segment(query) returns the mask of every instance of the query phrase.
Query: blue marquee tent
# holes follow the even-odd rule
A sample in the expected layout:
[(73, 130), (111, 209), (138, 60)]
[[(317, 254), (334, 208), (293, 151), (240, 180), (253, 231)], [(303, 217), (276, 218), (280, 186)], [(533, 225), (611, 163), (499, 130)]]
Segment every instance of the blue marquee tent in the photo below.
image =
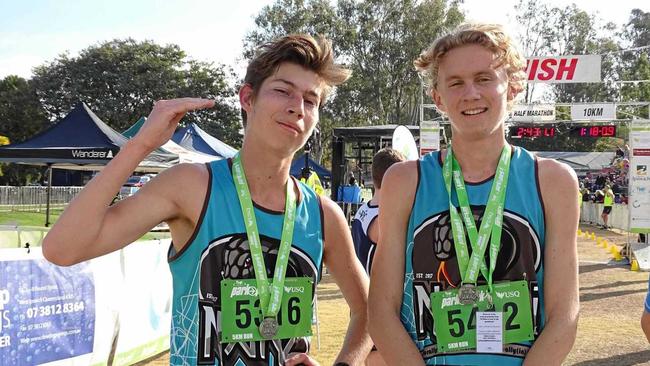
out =
[(229, 158), (234, 156), (238, 150), (217, 139), (198, 127), (195, 123), (193, 123), (185, 127), (177, 129), (171, 139), (174, 142), (188, 150), (215, 156), (219, 158)]
[[(321, 180), (331, 180), (331, 172), (310, 158), (309, 157), (308, 162), (309, 167), (314, 171), (315, 171)], [(305, 159), (306, 155), (305, 153), (295, 158), (291, 166), (290, 174), (295, 177), (300, 178), (302, 169), (305, 167)]]

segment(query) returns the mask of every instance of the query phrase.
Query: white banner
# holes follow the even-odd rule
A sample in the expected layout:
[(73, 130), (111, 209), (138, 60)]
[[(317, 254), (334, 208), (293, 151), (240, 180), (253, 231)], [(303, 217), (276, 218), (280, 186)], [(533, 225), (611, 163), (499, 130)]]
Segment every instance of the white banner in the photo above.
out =
[(601, 82), (601, 55), (574, 55), (569, 56), (534, 57), (527, 60), (527, 66), (526, 70), (528, 83), (569, 83), (592, 82)]
[(630, 230), (633, 232), (650, 232), (650, 125), (650, 121), (640, 123), (636, 122), (632, 126), (630, 132), (630, 140), (632, 152), (629, 173), (630, 195), (629, 199), (630, 221)]
[(571, 120), (605, 120), (609, 121), (615, 119), (616, 119), (616, 105), (612, 103), (604, 103), (600, 104), (579, 104), (571, 105)]
[(420, 157), (432, 151), (440, 150), (440, 127), (439, 122), (431, 121), (422, 121), (420, 127)]
[(510, 120), (515, 121), (529, 122), (550, 121), (555, 121), (555, 104), (517, 104), (519, 105), (514, 105), (510, 115)]

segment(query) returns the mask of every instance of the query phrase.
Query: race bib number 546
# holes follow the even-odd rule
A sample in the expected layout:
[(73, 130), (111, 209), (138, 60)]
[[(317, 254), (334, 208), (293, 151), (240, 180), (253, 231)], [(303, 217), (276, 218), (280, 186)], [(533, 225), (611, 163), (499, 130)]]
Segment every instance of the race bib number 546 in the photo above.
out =
[[(494, 311), (502, 313), (504, 344), (533, 340), (533, 325), (528, 284), (525, 280), (493, 284), (493, 293), (489, 292), (487, 285), (477, 287), (479, 299), (475, 305), (462, 305), (458, 299), (458, 290), (450, 290), (431, 293), (431, 303), (438, 348), (439, 352), (452, 352), (476, 349), (476, 312), (481, 311)], [(494, 308), (490, 307), (490, 302), (494, 303)]]
[[(221, 304), (222, 308), (221, 317), (222, 332), (221, 343), (267, 340), (260, 335), (259, 326), (263, 318), (258, 295), (256, 279), (234, 280), (221, 280)], [(312, 304), (312, 290), (313, 282), (311, 278), (305, 277), (285, 278), (282, 304), (277, 317), (279, 329), (273, 339), (284, 339), (307, 336), (311, 336)]]

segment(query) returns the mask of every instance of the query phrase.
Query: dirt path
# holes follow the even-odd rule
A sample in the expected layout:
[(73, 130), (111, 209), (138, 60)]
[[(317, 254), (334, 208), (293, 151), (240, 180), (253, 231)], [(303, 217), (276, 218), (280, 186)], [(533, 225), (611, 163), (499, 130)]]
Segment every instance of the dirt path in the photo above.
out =
[[(580, 270), (580, 294), (581, 308), (577, 339), (564, 365), (608, 365), (617, 366), (650, 365), (650, 347), (640, 328), (639, 321), (648, 284), (648, 272), (632, 272), (627, 262), (617, 262), (612, 259), (612, 255), (590, 238), (583, 236), (578, 239)], [(315, 339), (312, 353), (323, 366), (331, 364), (342, 341), (348, 319), (348, 309), (336, 285), (326, 276), (319, 286), (320, 350)], [(604, 238), (620, 247), (627, 240), (627, 236), (613, 231), (605, 231), (592, 226), (584, 225), (580, 229), (595, 233), (597, 237)], [(169, 361), (168, 354), (164, 354), (140, 365), (157, 366), (167, 365)]]

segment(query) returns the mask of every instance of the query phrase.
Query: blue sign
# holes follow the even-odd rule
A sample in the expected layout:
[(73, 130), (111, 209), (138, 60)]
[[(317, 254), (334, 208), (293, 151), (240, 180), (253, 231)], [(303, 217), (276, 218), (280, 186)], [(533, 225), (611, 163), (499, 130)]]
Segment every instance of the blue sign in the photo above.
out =
[(3, 365), (36, 365), (86, 354), (93, 351), (95, 324), (95, 287), (92, 273), (87, 263), (83, 263), (70, 267), (58, 267), (42, 259), (36, 260), (22, 260), (0, 261), (0, 360)]

